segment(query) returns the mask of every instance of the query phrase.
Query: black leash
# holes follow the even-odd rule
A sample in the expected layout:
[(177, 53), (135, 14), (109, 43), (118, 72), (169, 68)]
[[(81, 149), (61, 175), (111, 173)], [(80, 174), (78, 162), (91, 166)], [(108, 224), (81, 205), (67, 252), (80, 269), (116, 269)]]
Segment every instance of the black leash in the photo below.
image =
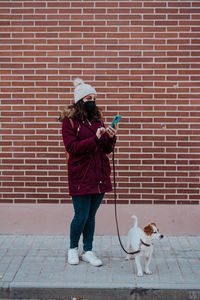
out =
[[(117, 213), (117, 201), (116, 184), (115, 167), (115, 158), (114, 154), (115, 146), (113, 146), (112, 158), (113, 166), (113, 171), (114, 187), (114, 196), (115, 212), (115, 218), (117, 230), (118, 238), (120, 245), (124, 252), (128, 254), (132, 255), (136, 254), (140, 252), (140, 247), (139, 250), (132, 252), (128, 252), (124, 247), (121, 240), (120, 235), (118, 222)], [(142, 240), (141, 239), (141, 243), (144, 244)], [(149, 246), (151, 245), (146, 245)]]

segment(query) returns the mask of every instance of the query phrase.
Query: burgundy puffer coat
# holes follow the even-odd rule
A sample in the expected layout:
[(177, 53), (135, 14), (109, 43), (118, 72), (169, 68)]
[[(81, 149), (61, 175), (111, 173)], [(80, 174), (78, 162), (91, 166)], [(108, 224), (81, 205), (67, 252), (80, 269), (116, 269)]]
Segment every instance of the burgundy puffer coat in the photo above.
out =
[(87, 121), (83, 122), (73, 119), (74, 129), (72, 126), (69, 118), (65, 117), (62, 127), (62, 135), (65, 147), (69, 154), (68, 167), (68, 172), (69, 192), (71, 196), (80, 195), (104, 193), (112, 190), (110, 178), (111, 169), (107, 155), (112, 152), (116, 138), (110, 138), (106, 132), (99, 140), (96, 135), (97, 128), (104, 126), (101, 121), (93, 121), (91, 124)]

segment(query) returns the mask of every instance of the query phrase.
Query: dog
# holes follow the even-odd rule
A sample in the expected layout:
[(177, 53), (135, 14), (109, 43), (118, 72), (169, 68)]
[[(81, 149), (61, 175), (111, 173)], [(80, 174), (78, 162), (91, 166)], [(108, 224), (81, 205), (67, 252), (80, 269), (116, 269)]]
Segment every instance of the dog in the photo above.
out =
[(144, 271), (145, 273), (150, 275), (152, 273), (149, 268), (150, 263), (153, 251), (153, 243), (155, 240), (159, 240), (163, 238), (164, 237), (163, 235), (159, 233), (159, 229), (155, 223), (151, 223), (146, 226), (145, 226), (143, 230), (142, 229), (138, 227), (138, 222), (137, 218), (134, 214), (132, 217), (134, 219), (134, 223), (133, 227), (129, 230), (128, 234), (127, 245), (127, 252), (131, 253), (132, 254), (127, 254), (126, 259), (131, 259), (132, 255), (134, 255), (136, 265), (137, 269), (137, 276), (143, 276), (143, 272), (140, 260), (142, 258), (140, 257), (145, 257), (145, 262)]

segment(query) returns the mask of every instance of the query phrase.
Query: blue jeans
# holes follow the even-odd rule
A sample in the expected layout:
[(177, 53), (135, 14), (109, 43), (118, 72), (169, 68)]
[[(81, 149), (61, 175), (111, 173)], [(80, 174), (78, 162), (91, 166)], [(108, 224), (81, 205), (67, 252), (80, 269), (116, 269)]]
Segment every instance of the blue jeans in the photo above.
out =
[(80, 196), (72, 196), (72, 199), (74, 208), (74, 212), (75, 214), (70, 227), (70, 248), (73, 248), (78, 247), (79, 240), (82, 233), (83, 233), (83, 250), (86, 251), (90, 251), (92, 250), (92, 246), (95, 227), (95, 217), (97, 210), (99, 207), (104, 196), (104, 192), (103, 194), (96, 194)]

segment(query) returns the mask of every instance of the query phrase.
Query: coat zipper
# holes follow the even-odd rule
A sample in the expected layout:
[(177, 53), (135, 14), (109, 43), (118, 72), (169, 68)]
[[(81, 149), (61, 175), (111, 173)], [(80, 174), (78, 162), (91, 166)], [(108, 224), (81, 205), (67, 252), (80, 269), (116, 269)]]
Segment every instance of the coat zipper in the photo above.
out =
[[(100, 184), (98, 184), (98, 189), (100, 195), (101, 193), (100, 188)], [(101, 181), (100, 182), (101, 184)]]

